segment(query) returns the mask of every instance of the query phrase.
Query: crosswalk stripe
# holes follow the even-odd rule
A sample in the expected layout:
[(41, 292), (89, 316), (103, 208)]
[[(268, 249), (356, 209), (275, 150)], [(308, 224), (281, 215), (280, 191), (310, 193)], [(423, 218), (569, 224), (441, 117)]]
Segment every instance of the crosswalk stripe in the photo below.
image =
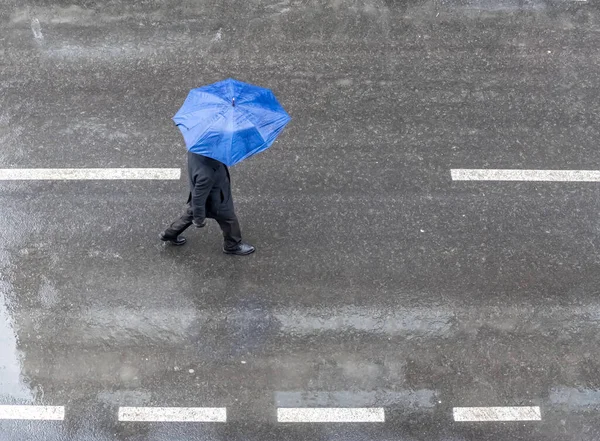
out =
[(181, 170), (177, 168), (69, 168), (41, 169), (0, 169), (0, 180), (10, 181), (21, 180), (57, 180), (61, 181), (66, 180), (179, 180), (181, 175)]
[(451, 169), (451, 176), (453, 181), (544, 181), (567, 182), (600, 182), (600, 170), (541, 170), (497, 169)]
[(516, 407), (455, 407), (453, 410), (454, 420), (463, 422), (490, 421), (537, 421), (541, 420), (541, 414), (539, 406), (527, 407), (529, 406), (518, 406)]
[(118, 421), (145, 422), (227, 422), (227, 413), (226, 408), (192, 407), (119, 407)]
[(57, 421), (64, 420), (65, 411), (63, 406), (44, 406), (22, 405), (0, 405), (0, 420), (55, 420)]
[(278, 408), (277, 414), (279, 422), (385, 422), (385, 413), (383, 408)]

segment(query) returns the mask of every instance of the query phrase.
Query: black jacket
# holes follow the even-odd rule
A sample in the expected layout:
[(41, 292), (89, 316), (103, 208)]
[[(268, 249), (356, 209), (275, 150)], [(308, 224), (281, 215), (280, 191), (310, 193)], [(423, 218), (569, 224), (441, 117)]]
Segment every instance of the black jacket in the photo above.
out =
[(188, 152), (188, 168), (190, 188), (190, 194), (187, 202), (191, 204), (193, 212), (193, 219), (195, 223), (201, 224), (205, 218), (222, 219), (227, 219), (235, 216), (234, 211), (233, 200), (231, 195), (230, 176), (228, 168), (222, 163), (216, 160), (200, 155), (194, 153)]

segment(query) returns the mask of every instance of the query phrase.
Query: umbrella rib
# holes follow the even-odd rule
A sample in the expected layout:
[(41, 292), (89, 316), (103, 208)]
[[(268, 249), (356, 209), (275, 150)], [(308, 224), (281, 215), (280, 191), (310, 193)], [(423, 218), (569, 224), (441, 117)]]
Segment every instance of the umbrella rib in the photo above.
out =
[[(179, 117), (186, 117), (193, 116), (198, 113), (205, 112), (211, 108), (207, 107), (191, 111), (184, 114), (179, 115)], [(215, 118), (228, 107), (224, 106), (222, 105), (224, 104), (215, 105), (215, 107), (222, 108), (222, 110), (221, 110), (215, 114)], [(202, 121), (198, 121), (193, 125), (187, 127), (189, 131), (190, 130), (195, 127), (199, 124), (203, 122)], [(213, 120), (209, 123), (212, 124)]]
[(237, 110), (242, 114), (243, 118), (255, 128), (257, 132), (260, 136), (264, 143), (266, 141), (263, 135), (260, 131), (257, 126), (250, 117), (251, 113), (245, 109), (241, 108), (243, 107), (238, 107)]
[(201, 92), (202, 93), (206, 93), (204, 94), (210, 95), (217, 98), (224, 103), (228, 103), (228, 100), (219, 95), (214, 91), (210, 90), (205, 90), (204, 87), (199, 87), (201, 88), (195, 89), (197, 92), (197, 93)]
[(215, 115), (215, 116), (210, 122), (206, 124), (204, 131), (198, 136), (194, 143), (194, 145), (198, 144), (198, 142), (200, 142), (204, 136), (220, 118), (224, 116), (226, 112), (227, 108), (226, 108), (221, 111)]

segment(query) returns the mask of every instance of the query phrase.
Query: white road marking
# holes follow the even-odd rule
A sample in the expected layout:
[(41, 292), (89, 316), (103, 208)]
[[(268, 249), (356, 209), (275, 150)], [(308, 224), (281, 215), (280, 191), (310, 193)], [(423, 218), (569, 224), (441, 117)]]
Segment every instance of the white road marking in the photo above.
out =
[(155, 422), (227, 422), (227, 413), (226, 408), (188, 407), (119, 407), (118, 421)]
[(455, 421), (469, 422), (484, 421), (541, 421), (541, 415), (540, 408), (537, 406), (530, 407), (524, 406), (516, 407), (454, 407), (453, 412)]
[(278, 422), (313, 422), (317, 423), (322, 422), (334, 423), (343, 422), (385, 422), (385, 413), (383, 408), (278, 408), (277, 412)]
[(57, 421), (64, 420), (65, 411), (63, 406), (43, 406), (21, 405), (0, 405), (0, 420), (52, 420)]
[(177, 168), (80, 168), (78, 169), (0, 169), (0, 180), (179, 180), (181, 175), (181, 170)]
[(211, 41), (213, 42), (217, 42), (222, 40), (222, 30), (223, 29), (219, 28), (216, 34), (212, 39)]
[(544, 181), (567, 182), (600, 182), (600, 170), (541, 170), (497, 169), (451, 169), (451, 176), (453, 181)]
[(38, 18), (33, 18), (31, 21), (31, 27), (34, 37), (38, 42), (42, 42), (44, 39), (43, 34), (41, 30), (41, 25)]

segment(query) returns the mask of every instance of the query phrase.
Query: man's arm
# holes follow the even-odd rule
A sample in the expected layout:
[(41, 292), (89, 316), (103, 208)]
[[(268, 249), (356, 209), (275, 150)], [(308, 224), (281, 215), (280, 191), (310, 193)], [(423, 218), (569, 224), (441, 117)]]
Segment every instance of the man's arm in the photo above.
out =
[(213, 176), (212, 169), (209, 168), (210, 172), (210, 175), (203, 175), (196, 178), (192, 196), (193, 222), (195, 226), (202, 226), (205, 224), (206, 212), (205, 205), (213, 185)]

